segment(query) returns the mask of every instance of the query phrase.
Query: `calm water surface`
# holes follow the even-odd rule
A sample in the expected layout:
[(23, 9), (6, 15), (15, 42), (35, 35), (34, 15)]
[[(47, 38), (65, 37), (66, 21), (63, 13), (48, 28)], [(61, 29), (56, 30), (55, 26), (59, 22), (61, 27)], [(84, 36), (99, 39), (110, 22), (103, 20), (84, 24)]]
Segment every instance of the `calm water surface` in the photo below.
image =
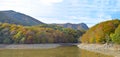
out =
[(80, 49), (76, 46), (59, 46), (59, 47), (47, 49), (0, 49), (0, 57), (113, 57), (111, 56), (105, 55), (97, 53), (91, 52), (84, 50)]

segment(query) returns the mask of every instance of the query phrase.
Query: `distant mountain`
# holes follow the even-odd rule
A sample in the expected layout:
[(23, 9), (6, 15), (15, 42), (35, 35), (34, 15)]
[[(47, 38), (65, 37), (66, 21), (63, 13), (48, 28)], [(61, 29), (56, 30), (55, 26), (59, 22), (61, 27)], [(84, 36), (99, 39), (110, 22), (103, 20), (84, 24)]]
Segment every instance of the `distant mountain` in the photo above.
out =
[[(22, 13), (16, 12), (12, 10), (7, 10), (9, 11), (0, 11), (0, 22), (5, 23), (16, 24), (28, 26), (35, 25), (44, 24), (46, 24), (34, 18), (29, 16)], [(88, 30), (88, 26), (84, 23), (76, 24), (67, 23), (65, 24), (57, 24), (55, 25), (61, 26), (66, 28), (70, 28), (78, 30), (83, 30), (81, 31), (86, 30), (84, 31)]]
[(89, 29), (87, 25), (85, 23), (75, 24), (69, 23), (65, 23), (67, 24), (58, 24), (56, 25), (61, 26), (66, 28), (70, 28), (78, 30), (88, 30)]
[(24, 14), (17, 12), (16, 12), (12, 10), (7, 10), (9, 11), (0, 11), (0, 22), (4, 23), (8, 23), (15, 24), (25, 25), (29, 26), (30, 25), (34, 25), (43, 24), (43, 22), (41, 22), (34, 18)]

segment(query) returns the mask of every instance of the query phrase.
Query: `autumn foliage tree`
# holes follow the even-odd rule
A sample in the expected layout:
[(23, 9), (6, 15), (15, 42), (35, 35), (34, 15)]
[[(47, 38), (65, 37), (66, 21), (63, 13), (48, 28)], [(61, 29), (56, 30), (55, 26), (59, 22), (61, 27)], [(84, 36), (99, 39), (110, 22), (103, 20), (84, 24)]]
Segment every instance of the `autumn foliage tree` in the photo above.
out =
[(32, 44), (47, 43), (74, 43), (78, 42), (78, 38), (84, 33), (80, 31), (79, 30), (75, 30), (68, 28), (64, 28), (59, 26), (53, 25), (46, 25), (30, 26), (26, 26), (11, 24), (5, 23), (1, 23), (0, 26), (0, 43), (7, 44)]
[[(80, 39), (82, 43), (83, 42), (83, 43), (106, 43), (110, 41), (113, 41), (111, 40), (110, 35), (111, 34), (114, 33), (115, 29), (118, 27), (119, 24), (120, 24), (120, 20), (118, 20), (116, 19), (116, 20), (109, 20), (109, 21), (102, 22), (90, 28), (87, 32), (82, 36), (82, 38)], [(108, 40), (110, 40), (108, 41)], [(109, 39), (108, 39), (109, 38)]]
[(111, 34), (111, 38), (113, 42), (113, 43), (118, 44), (120, 44), (120, 24), (117, 29), (116, 29), (114, 34)]

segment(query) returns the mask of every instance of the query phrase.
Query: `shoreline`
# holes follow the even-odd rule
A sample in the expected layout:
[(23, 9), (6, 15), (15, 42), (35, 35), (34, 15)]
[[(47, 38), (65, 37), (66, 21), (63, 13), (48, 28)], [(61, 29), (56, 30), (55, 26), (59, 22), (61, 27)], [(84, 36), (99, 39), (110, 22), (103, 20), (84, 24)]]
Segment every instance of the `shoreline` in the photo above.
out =
[(81, 49), (82, 49), (90, 51), (97, 52), (103, 54), (110, 55), (116, 57), (120, 57), (120, 46), (118, 47), (115, 46), (117, 45), (113, 45), (99, 44), (78, 44), (80, 45), (76, 45)]
[(0, 44), (0, 49), (46, 49), (55, 48), (61, 46), (67, 46), (78, 45), (78, 43), (53, 43), (55, 44), (51, 43), (48, 43), (44, 44)]

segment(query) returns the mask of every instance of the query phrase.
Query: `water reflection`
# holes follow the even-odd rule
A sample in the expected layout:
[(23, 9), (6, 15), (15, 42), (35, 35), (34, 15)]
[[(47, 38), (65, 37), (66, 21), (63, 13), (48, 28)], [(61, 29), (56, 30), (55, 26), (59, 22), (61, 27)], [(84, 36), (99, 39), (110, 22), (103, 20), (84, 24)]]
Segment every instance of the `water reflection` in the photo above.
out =
[(85, 50), (79, 49), (79, 54), (80, 56), (78, 57), (113, 57), (113, 56), (102, 54), (98, 53)]
[(11, 49), (5, 50), (7, 49), (1, 50), (0, 51), (0, 57), (111, 57), (113, 56), (109, 56), (97, 53), (91, 52), (84, 50), (79, 49), (77, 46), (60, 46), (60, 47), (48, 49)]

